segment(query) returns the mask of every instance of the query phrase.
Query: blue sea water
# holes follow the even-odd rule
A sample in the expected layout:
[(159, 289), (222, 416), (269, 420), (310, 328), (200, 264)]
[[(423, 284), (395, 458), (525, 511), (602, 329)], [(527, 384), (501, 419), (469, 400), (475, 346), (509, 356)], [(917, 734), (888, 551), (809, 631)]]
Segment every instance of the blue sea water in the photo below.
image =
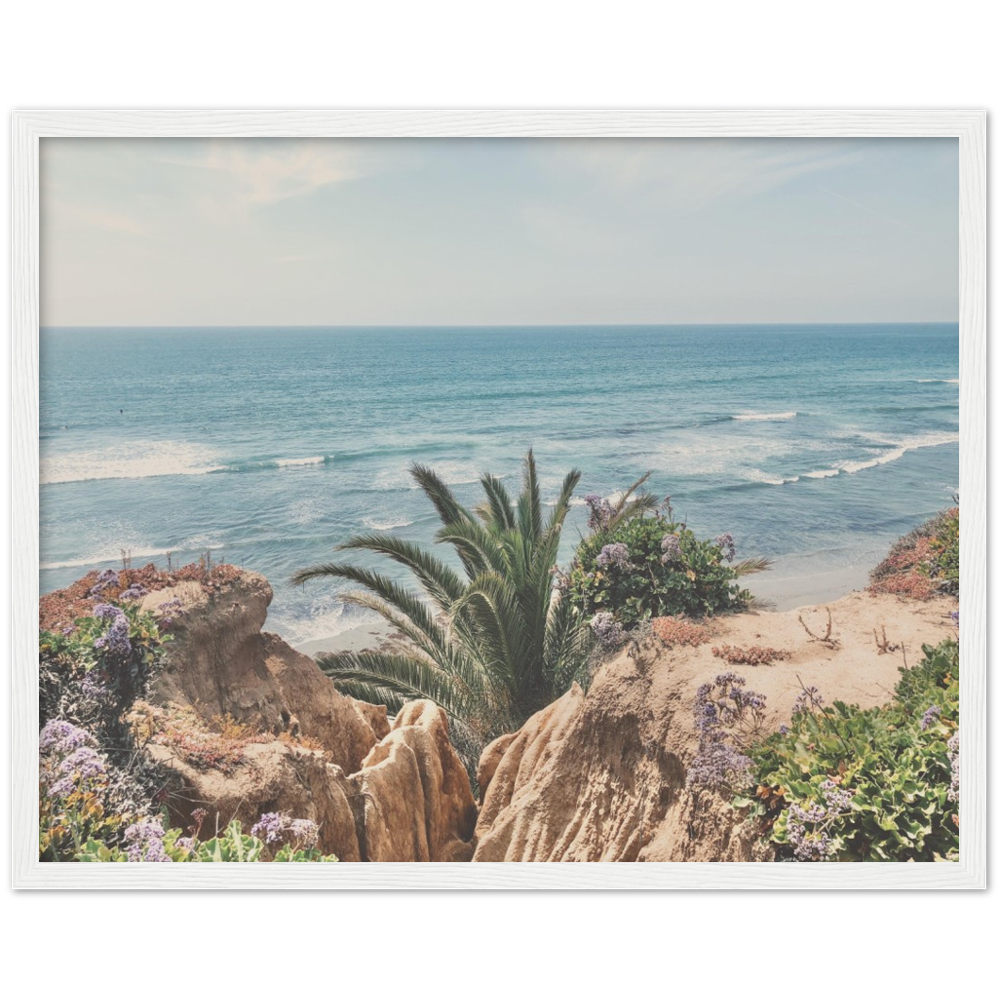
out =
[[(334, 582), (291, 587), (294, 570), (335, 557), (334, 547), (357, 531), (384, 530), (430, 545), (437, 524), (433, 510), (407, 474), (411, 461), (434, 467), (468, 504), (477, 501), (476, 475), (486, 470), (502, 476), (516, 493), (521, 457), (533, 446), (549, 499), (572, 466), (584, 472), (578, 492), (610, 494), (651, 469), (650, 489), (673, 497), (674, 510), (702, 535), (733, 531), (741, 554), (775, 557), (772, 573), (754, 579), (753, 588), (791, 607), (799, 594), (817, 597), (817, 579), (862, 581), (895, 538), (949, 502), (958, 485), (958, 332), (956, 324), (900, 325), (475, 328), (45, 328), (40, 336), (41, 590), (62, 587), (92, 569), (118, 564), (124, 548), (136, 564), (192, 561), (202, 552), (267, 574), (275, 590), (268, 626), (297, 644), (335, 634), (364, 620), (337, 600)], [(586, 522), (586, 507), (572, 509), (560, 557), (567, 562)]]

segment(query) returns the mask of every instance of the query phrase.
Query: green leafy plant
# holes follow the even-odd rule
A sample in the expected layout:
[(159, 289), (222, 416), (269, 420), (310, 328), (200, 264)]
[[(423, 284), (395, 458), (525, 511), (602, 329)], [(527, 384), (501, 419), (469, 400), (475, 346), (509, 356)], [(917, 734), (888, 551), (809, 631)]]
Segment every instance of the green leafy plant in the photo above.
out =
[(923, 646), (923, 659), (911, 669), (902, 668), (892, 703), (864, 710), (839, 701), (828, 707), (814, 688), (804, 689), (790, 725), (749, 751), (755, 763), (756, 790), (752, 797), (782, 858), (801, 860), (886, 861), (928, 861), (958, 858), (957, 781), (953, 787), (953, 757), (957, 755), (959, 644), (948, 639), (936, 647)]
[(472, 511), (465, 508), (433, 470), (419, 464), (411, 467), (411, 476), (433, 504), (442, 523), (435, 540), (453, 549), (464, 571), (459, 574), (429, 552), (388, 532), (356, 536), (339, 546), (340, 550), (379, 554), (410, 571), (423, 593), (403, 587), (384, 575), (351, 562), (331, 562), (304, 569), (293, 578), (297, 584), (322, 577), (346, 580), (363, 588), (341, 595), (343, 600), (378, 612), (403, 638), (390, 650), (336, 653), (318, 661), (342, 692), (384, 706), (396, 713), (410, 699), (428, 698), (438, 703), (459, 725), (468, 763), (474, 764), (479, 748), (494, 737), (518, 728), (529, 716), (561, 695), (584, 672), (592, 642), (588, 627), (569, 602), (560, 599), (553, 585), (560, 534), (580, 472), (569, 472), (548, 516), (544, 516), (535, 460), (530, 450), (524, 462), (521, 494), (513, 501), (500, 479), (487, 473), (479, 478), (486, 500)]
[[(180, 829), (171, 828), (162, 835), (163, 855), (156, 860), (180, 863), (238, 863), (269, 862), (286, 863), (315, 862), (337, 862), (338, 858), (333, 854), (325, 855), (313, 846), (306, 846), (293, 842), (285, 843), (273, 850), (266, 841), (252, 834), (244, 834), (240, 821), (233, 819), (224, 831), (206, 840), (199, 840), (197, 836), (185, 837)], [(90, 838), (81, 848), (75, 860), (82, 862), (127, 862), (131, 860), (128, 851), (108, 844), (97, 838)]]
[(746, 608), (754, 602), (751, 594), (735, 582), (742, 576), (768, 568), (769, 562), (761, 558), (732, 563), (735, 547), (731, 536), (724, 535), (713, 541), (699, 540), (685, 524), (673, 521), (669, 507), (666, 514), (656, 512), (605, 525), (597, 518), (592, 518), (593, 533), (581, 542), (568, 575), (567, 590), (571, 602), (585, 617), (609, 611), (626, 629), (648, 619), (669, 616), (699, 617)]

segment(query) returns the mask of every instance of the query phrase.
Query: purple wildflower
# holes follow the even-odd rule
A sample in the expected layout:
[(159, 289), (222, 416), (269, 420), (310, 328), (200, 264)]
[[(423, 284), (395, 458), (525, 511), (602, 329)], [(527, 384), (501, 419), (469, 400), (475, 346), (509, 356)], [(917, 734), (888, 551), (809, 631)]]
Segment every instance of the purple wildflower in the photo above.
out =
[(818, 690), (814, 685), (803, 689), (797, 697), (792, 710), (793, 714), (805, 713), (814, 709), (820, 709), (823, 704), (823, 699)]
[(939, 705), (931, 705), (925, 712), (922, 718), (921, 725), (921, 731), (926, 731), (940, 717), (941, 709)]
[(623, 628), (611, 612), (598, 612), (592, 619), (590, 624), (595, 636), (602, 645), (609, 648), (616, 648), (621, 645), (624, 637)]
[(62, 634), (65, 636), (71, 635), (75, 630), (75, 626), (67, 626), (62, 629)]
[(591, 530), (602, 530), (607, 528), (616, 511), (610, 501), (597, 494), (589, 494), (584, 497), (584, 501), (590, 509), (588, 524)]
[(698, 752), (687, 774), (687, 787), (723, 791), (741, 788), (749, 782), (752, 776), (753, 761), (733, 742), (738, 731), (757, 731), (763, 721), (766, 697), (744, 688), (745, 679), (732, 672), (717, 675), (714, 683), (703, 683), (697, 691), (694, 711), (696, 728), (699, 734)]
[(951, 768), (951, 780), (948, 795), (948, 800), (957, 804), (959, 800), (960, 786), (960, 744), (959, 731), (957, 730), (947, 742), (948, 757)]
[(261, 815), (258, 821), (251, 829), (251, 835), (268, 843), (273, 843), (280, 838), (285, 829), (287, 817), (280, 813), (266, 813)]
[(85, 787), (103, 783), (107, 776), (106, 761), (98, 751), (89, 745), (78, 746), (53, 769), (49, 769), (43, 775), (43, 781), (48, 783), (47, 794), (50, 798), (64, 798)]
[(64, 720), (50, 720), (41, 731), (39, 737), (39, 749), (41, 753), (52, 753), (60, 755), (68, 754), (80, 747), (87, 746), (96, 746), (95, 741), (91, 734), (79, 728)]
[(318, 842), (319, 834), (319, 828), (314, 821), (306, 819), (293, 819), (288, 825), (288, 832), (296, 848), (305, 849), (313, 849)]
[(785, 724), (781, 724), (778, 729), (778, 733), (783, 736), (788, 734), (790, 728)]
[(130, 862), (171, 862), (172, 860), (166, 853), (163, 845), (164, 831), (160, 822), (154, 819), (146, 819), (128, 827), (125, 832), (126, 853)]
[(112, 655), (123, 658), (130, 656), (132, 651), (131, 642), (129, 636), (129, 624), (127, 616), (121, 609), (113, 605), (104, 603), (96, 605), (93, 613), (95, 617), (111, 623), (107, 633), (93, 642), (95, 649), (106, 650)]
[(80, 690), (84, 697), (96, 702), (104, 702), (110, 699), (111, 691), (105, 678), (96, 670), (91, 670), (83, 678), (80, 685)]
[(597, 565), (606, 567), (612, 565), (620, 568), (624, 568), (628, 567), (629, 549), (624, 543), (611, 543), (603, 547), (596, 560)]
[(184, 614), (183, 606), (180, 600), (176, 597), (168, 601), (163, 603), (158, 606), (161, 615), (160, 620), (160, 624), (167, 626), (172, 625), (175, 619)]
[(955, 610), (950, 613), (950, 616), (952, 619), (956, 628), (960, 627), (959, 626), (959, 611)]
[(680, 558), (681, 554), (680, 540), (676, 534), (667, 533), (661, 541), (661, 564), (665, 565)]
[(806, 808), (796, 803), (790, 806), (786, 825), (789, 844), (793, 847), (795, 861), (803, 862), (819, 862), (832, 860), (835, 855), (835, 844), (828, 831), (838, 818), (853, 809), (853, 794), (827, 778), (820, 786), (825, 801), (814, 803)]
[(119, 584), (119, 578), (117, 572), (111, 569), (102, 572), (97, 578), (95, 585), (90, 589), (89, 596), (96, 597), (109, 587), (117, 587)]
[(148, 592), (144, 586), (138, 583), (135, 583), (131, 585), (119, 595), (119, 600), (138, 600), (145, 596)]
[(722, 549), (722, 553), (730, 564), (734, 559), (736, 554), (736, 548), (733, 536), (730, 532), (725, 532), (716, 538), (716, 544)]

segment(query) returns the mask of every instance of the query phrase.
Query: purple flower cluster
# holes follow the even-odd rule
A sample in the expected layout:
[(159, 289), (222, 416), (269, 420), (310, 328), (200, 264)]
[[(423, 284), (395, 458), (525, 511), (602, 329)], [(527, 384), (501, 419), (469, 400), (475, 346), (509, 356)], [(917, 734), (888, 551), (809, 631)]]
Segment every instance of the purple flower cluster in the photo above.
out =
[(171, 862), (172, 860), (165, 852), (163, 841), (165, 833), (159, 820), (151, 819), (145, 819), (128, 827), (125, 832), (126, 853), (130, 862)]
[(950, 613), (950, 616), (952, 619), (956, 628), (960, 627), (959, 626), (959, 611), (955, 610)]
[(76, 791), (101, 782), (108, 776), (105, 760), (97, 750), (90, 746), (80, 746), (61, 761), (55, 770), (54, 780), (48, 787), (48, 795), (53, 798), (64, 798)]
[(940, 717), (941, 709), (939, 705), (931, 705), (925, 712), (922, 718), (921, 725), (921, 731), (926, 731)]
[(119, 584), (119, 577), (117, 572), (109, 568), (98, 575), (96, 583), (89, 592), (89, 596), (96, 597), (109, 587), (117, 587)]
[(825, 803), (816, 802), (806, 808), (794, 803), (789, 808), (787, 823), (788, 842), (793, 848), (795, 860), (801, 862), (818, 862), (831, 860), (835, 854), (835, 843), (828, 832), (836, 819), (853, 809), (853, 794), (829, 779), (820, 784)]
[(765, 696), (744, 688), (745, 679), (732, 672), (717, 675), (715, 682), (701, 685), (697, 691), (694, 711), (699, 740), (698, 752), (687, 774), (687, 787), (724, 791), (738, 789), (746, 785), (751, 779), (753, 763), (733, 742), (734, 730), (744, 727), (755, 728), (763, 721), (766, 704)]
[(311, 849), (318, 843), (319, 829), (316, 823), (307, 819), (294, 819), (283, 813), (271, 813), (261, 814), (258, 822), (251, 828), (251, 834), (269, 845), (281, 841), (288, 841), (294, 849)]
[(96, 745), (94, 738), (90, 733), (63, 720), (54, 719), (46, 723), (39, 735), (39, 749), (41, 753), (46, 754), (66, 755), (81, 747), (87, 746), (92, 747)]
[(584, 497), (584, 501), (590, 509), (588, 524), (591, 530), (602, 530), (608, 527), (615, 513), (614, 507), (609, 500), (597, 494), (589, 494)]
[(137, 583), (133, 583), (119, 595), (119, 600), (139, 600), (147, 594), (148, 590), (141, 584)]
[(92, 701), (101, 703), (109, 701), (112, 695), (111, 691), (106, 680), (98, 670), (91, 670), (85, 675), (80, 684), (81, 695)]
[(731, 563), (734, 559), (736, 554), (736, 548), (733, 536), (730, 532), (725, 532), (715, 539), (716, 543), (722, 549), (724, 557)]
[(107, 633), (94, 642), (94, 649), (106, 649), (108, 653), (123, 659), (131, 655), (132, 649), (129, 633), (129, 624), (127, 616), (121, 609), (113, 605), (104, 603), (96, 605), (93, 613), (95, 617), (110, 623)]
[(624, 633), (622, 626), (610, 612), (598, 612), (591, 620), (591, 628), (599, 642), (607, 648), (616, 648), (622, 644)]
[(167, 626), (172, 625), (175, 619), (184, 614), (183, 606), (179, 598), (174, 598), (157, 606), (161, 614), (160, 624)]
[(948, 800), (957, 804), (959, 800), (960, 786), (960, 744), (959, 731), (957, 730), (947, 742), (948, 757), (951, 768), (951, 780), (948, 795)]
[(629, 548), (623, 543), (611, 543), (603, 547), (596, 560), (597, 565), (605, 567), (614, 566), (621, 568), (627, 568), (629, 565)]
[(311, 849), (317, 846), (319, 835), (319, 826), (314, 822), (307, 819), (292, 819), (288, 827), (288, 832), (294, 846), (298, 849)]
[(793, 714), (804, 713), (808, 711), (821, 709), (823, 705), (823, 699), (818, 690), (815, 686), (804, 687), (797, 697), (792, 710)]
[(681, 550), (680, 541), (677, 535), (668, 532), (661, 541), (661, 551), (662, 553), (660, 561), (663, 566), (680, 558), (681, 556)]

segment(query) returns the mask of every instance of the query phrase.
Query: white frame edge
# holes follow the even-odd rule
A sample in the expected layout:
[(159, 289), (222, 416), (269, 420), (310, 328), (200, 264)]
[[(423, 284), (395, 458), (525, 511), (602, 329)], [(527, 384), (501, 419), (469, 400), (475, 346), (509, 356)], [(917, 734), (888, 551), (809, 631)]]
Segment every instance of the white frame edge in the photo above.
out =
[[(971, 889), (987, 887), (987, 455), (986, 114), (982, 111), (393, 111), (67, 111), (45, 110), (12, 113), (12, 588), (12, 887), (54, 889), (305, 889)], [(960, 863), (807, 865), (734, 863), (608, 864), (557, 865), (518, 863), (495, 864), (181, 865), (59, 865), (37, 861), (37, 602), (39, 565), (38, 396), (39, 293), (39, 140), (56, 137), (373, 137), (377, 136), (810, 137), (955, 137), (960, 149), (960, 432), (962, 665), (961, 698), (962, 739), (961, 858)]]

